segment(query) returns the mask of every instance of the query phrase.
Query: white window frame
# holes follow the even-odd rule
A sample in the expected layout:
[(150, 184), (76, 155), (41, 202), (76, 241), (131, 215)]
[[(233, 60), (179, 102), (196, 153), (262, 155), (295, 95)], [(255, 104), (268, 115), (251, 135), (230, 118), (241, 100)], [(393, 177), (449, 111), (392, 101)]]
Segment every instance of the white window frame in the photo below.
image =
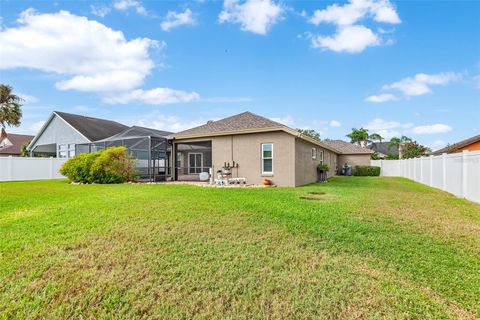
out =
[(317, 158), (317, 148), (313, 147), (312, 146), (311, 152), (311, 156), (313, 160), (316, 160)]
[[(261, 146), (261, 169), (262, 175), (273, 175), (274, 169), (273, 158), (274, 160), (274, 144), (272, 143), (262, 143)], [(271, 157), (264, 157), (264, 147), (267, 145), (271, 145)], [(272, 164), (272, 168), (271, 171), (265, 171), (264, 164), (264, 160), (271, 160)]]
[[(75, 155), (75, 144), (68, 144), (67, 157), (70, 158), (74, 157)], [(73, 156), (71, 156), (71, 152), (73, 152)]]
[[(188, 155), (188, 174), (191, 175), (196, 174), (200, 174), (203, 170), (203, 161), (204, 161), (203, 157), (203, 153), (199, 152), (189, 152)], [(201, 165), (201, 167), (197, 167), (196, 164), (196, 160), (195, 162), (195, 166), (190, 166), (190, 155), (200, 155)], [(196, 172), (198, 168), (200, 168), (200, 172)], [(194, 169), (195, 172), (191, 172), (191, 169)]]
[[(57, 157), (60, 158), (68, 158), (68, 144), (59, 144), (57, 147)], [(62, 154), (63, 152), (63, 156)]]
[(324, 162), (324, 150), (320, 150), (320, 164), (323, 164)]

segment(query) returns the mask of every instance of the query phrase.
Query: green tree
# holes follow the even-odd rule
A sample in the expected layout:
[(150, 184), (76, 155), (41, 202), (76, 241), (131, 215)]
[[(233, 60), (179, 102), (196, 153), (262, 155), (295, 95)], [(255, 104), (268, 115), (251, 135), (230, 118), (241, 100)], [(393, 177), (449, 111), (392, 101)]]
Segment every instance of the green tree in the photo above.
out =
[(351, 143), (361, 145), (359, 146), (366, 147), (370, 141), (370, 136), (367, 129), (361, 128), (360, 129), (352, 128), (352, 132), (350, 134), (346, 135), (350, 140)]
[(411, 141), (406, 143), (403, 145), (403, 157), (404, 159), (415, 158), (420, 157), (427, 154), (427, 153), (432, 151), (427, 147), (421, 145), (415, 141)]
[(309, 137), (316, 140), (320, 141), (320, 133), (312, 129), (302, 129), (298, 128), (297, 131), (301, 133), (301, 134)]
[(13, 89), (11, 86), (0, 84), (0, 140), (6, 136), (6, 126), (19, 126), (21, 122), (22, 113), (21, 108), (21, 103), (23, 99), (13, 93)]
[(406, 136), (402, 136), (401, 138), (396, 137), (392, 137), (388, 144), (389, 147), (395, 147), (398, 149), (399, 155), (399, 159), (402, 159), (403, 155), (403, 145), (407, 143), (412, 142), (412, 139)]

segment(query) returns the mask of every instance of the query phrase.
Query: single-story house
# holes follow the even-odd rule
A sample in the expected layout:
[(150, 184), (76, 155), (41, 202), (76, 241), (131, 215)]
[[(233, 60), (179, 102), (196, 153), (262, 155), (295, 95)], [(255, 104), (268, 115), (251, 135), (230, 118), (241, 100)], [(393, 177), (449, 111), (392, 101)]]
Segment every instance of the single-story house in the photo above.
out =
[(346, 142), (334, 141), (318, 141), (302, 134), (297, 131), (282, 124), (249, 112), (246, 112), (216, 121), (209, 121), (203, 125), (180, 132), (172, 135), (174, 162), (176, 167), (174, 179), (179, 180), (211, 170), (214, 174), (225, 167), (230, 168), (232, 177), (242, 177), (252, 184), (261, 184), (264, 179), (268, 179), (278, 186), (298, 186), (312, 183), (317, 181), (317, 165), (322, 164), (328, 164), (330, 168), (327, 174), (329, 178), (338, 172), (339, 164), (348, 163), (354, 165), (369, 165), (371, 150), (358, 147)]
[(384, 159), (388, 156), (393, 156), (398, 158), (399, 156), (399, 151), (397, 147), (389, 145), (389, 142), (374, 142), (368, 146), (368, 148), (375, 152), (379, 157), (380, 159)]
[(456, 153), (464, 151), (480, 151), (480, 135), (477, 135), (470, 138), (461, 141), (454, 144), (441, 149), (435, 151), (430, 154), (434, 155), (440, 155), (444, 153)]
[(22, 147), (28, 145), (32, 140), (35, 136), (28, 135), (16, 134), (8, 133), (4, 138), (0, 140), (0, 157), (13, 156), (21, 156), (22, 152)]
[(269, 179), (277, 186), (300, 186), (318, 181), (317, 170), (318, 164), (328, 164), (327, 178), (335, 175), (344, 164), (354, 165), (369, 165), (372, 151), (340, 140), (318, 141), (282, 124), (250, 112), (246, 112), (216, 121), (210, 121), (197, 127), (173, 134), (163, 131), (135, 126), (129, 127), (113, 121), (59, 112), (54, 112), (30, 144), (29, 149), (33, 155), (40, 153), (58, 157), (69, 158), (76, 154), (95, 151), (118, 145), (124, 145), (135, 155), (142, 177), (151, 181), (164, 180), (199, 180), (202, 173), (211, 173), (214, 177), (219, 173), (234, 178), (245, 178), (247, 184), (262, 184), (264, 179)]
[(107, 120), (84, 116), (62, 112), (54, 111), (27, 148), (32, 156), (40, 154), (60, 158), (68, 158), (72, 157), (76, 154), (75, 149), (77, 144), (83, 144), (92, 142), (110, 137), (128, 128), (129, 127), (114, 121)]
[(353, 167), (358, 166), (366, 166), (370, 165), (371, 156), (374, 152), (367, 148), (362, 147), (358, 145), (343, 141), (344, 140), (324, 140), (323, 143), (335, 149), (338, 153), (338, 163), (340, 167), (344, 166), (345, 164), (349, 165)]

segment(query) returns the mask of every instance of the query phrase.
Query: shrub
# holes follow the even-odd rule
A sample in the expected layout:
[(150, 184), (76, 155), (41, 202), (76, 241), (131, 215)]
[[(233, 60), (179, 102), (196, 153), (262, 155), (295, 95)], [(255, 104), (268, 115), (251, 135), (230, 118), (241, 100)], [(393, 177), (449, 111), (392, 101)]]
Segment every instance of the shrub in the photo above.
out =
[(76, 156), (68, 160), (62, 165), (60, 169), (60, 173), (68, 178), (70, 181), (84, 183), (91, 183), (90, 170), (92, 165), (97, 157), (99, 156), (99, 152), (94, 153), (83, 153)]
[(330, 170), (330, 166), (327, 164), (319, 164), (317, 167), (319, 170), (328, 171)]
[(92, 182), (97, 183), (104, 184), (121, 183), (135, 179), (135, 160), (127, 154), (127, 148), (122, 146), (118, 147), (113, 147), (100, 152), (99, 156), (94, 161), (90, 169), (90, 177)]
[(380, 174), (380, 167), (376, 166), (355, 166), (353, 171), (353, 175), (356, 176), (379, 176)]
[(127, 155), (127, 148), (123, 147), (114, 147), (99, 152), (79, 154), (65, 162), (59, 171), (71, 181), (83, 183), (98, 183), (102, 184), (121, 183), (135, 179), (135, 160), (131, 157)]

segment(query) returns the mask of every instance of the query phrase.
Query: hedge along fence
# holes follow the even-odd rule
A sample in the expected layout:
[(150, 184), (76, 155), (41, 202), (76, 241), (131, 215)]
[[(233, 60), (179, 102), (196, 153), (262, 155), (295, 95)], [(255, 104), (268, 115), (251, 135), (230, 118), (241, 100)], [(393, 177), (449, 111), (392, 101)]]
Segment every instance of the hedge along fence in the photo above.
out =
[(379, 176), (380, 174), (380, 167), (376, 166), (355, 166), (353, 170), (353, 175), (356, 176)]
[(438, 156), (434, 156), (400, 160), (372, 160), (371, 165), (381, 166), (381, 176), (398, 176), (407, 178), (451, 193), (456, 196), (465, 198), (472, 201), (480, 203), (480, 151), (464, 151), (463, 153), (445, 154)]
[(84, 183), (94, 183), (105, 184), (120, 183), (135, 180), (136, 176), (136, 170), (135, 168), (136, 160), (128, 155), (127, 147), (122, 146), (107, 149), (102, 151), (90, 153), (82, 153), (70, 159), (60, 168), (60, 172), (73, 182)]

